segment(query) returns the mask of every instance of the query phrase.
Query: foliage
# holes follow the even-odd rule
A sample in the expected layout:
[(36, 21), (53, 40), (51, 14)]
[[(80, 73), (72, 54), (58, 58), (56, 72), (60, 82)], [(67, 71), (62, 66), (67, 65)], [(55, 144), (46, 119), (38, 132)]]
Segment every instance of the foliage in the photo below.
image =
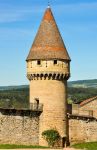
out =
[(75, 87), (80, 88), (78, 87), (89, 88), (97, 88), (97, 79), (94, 79), (90, 80), (83, 80), (73, 81), (69, 81), (68, 84), (69, 87)]
[(16, 149), (20, 148), (18, 149), (26, 148), (24, 149), (33, 148), (40, 148), (38, 149), (43, 148), (41, 149), (45, 148), (49, 148), (48, 147), (40, 146), (35, 146), (29, 145), (31, 146), (23, 145), (19, 145), (11, 144), (13, 145), (9, 144), (0, 144), (0, 149)]
[(71, 146), (78, 149), (80, 149), (93, 150), (97, 150), (97, 142), (86, 142), (88, 143), (85, 143), (75, 144)]
[[(28, 106), (29, 100), (29, 90), (28, 86), (21, 86), (19, 87), (7, 87), (7, 90), (0, 90), (0, 107), (4, 107), (5, 106), (9, 107), (12, 106), (18, 108), (16, 107), (23, 108), (24, 108)], [(79, 88), (69, 87), (68, 90), (68, 99), (70, 104), (73, 103), (79, 103), (84, 100), (92, 97), (97, 96), (97, 89), (95, 88)], [(2, 89), (6, 89), (6, 86), (5, 88), (3, 87)]]
[(60, 136), (57, 130), (53, 129), (49, 129), (51, 130), (46, 130), (42, 132), (42, 135), (44, 139), (48, 142), (48, 146), (53, 147), (58, 140), (59, 140)]
[(18, 108), (16, 107), (22, 108), (27, 107), (27, 106), (29, 102), (29, 95), (28, 97), (29, 93), (29, 89), (27, 88), (23, 88), (25, 89), (18, 89), (4, 90), (0, 91), (0, 107), (14, 107)]
[(84, 100), (92, 97), (97, 96), (97, 89), (93, 88), (79, 88), (69, 87), (68, 89), (69, 99), (70, 99), (75, 103), (79, 103)]

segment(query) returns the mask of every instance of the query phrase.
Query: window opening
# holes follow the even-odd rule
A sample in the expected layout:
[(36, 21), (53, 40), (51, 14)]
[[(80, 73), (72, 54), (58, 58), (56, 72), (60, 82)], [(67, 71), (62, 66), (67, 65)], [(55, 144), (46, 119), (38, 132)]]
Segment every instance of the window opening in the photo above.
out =
[(37, 65), (40, 65), (41, 63), (41, 61), (39, 59), (37, 62)]
[(54, 64), (57, 64), (57, 60), (54, 60)]

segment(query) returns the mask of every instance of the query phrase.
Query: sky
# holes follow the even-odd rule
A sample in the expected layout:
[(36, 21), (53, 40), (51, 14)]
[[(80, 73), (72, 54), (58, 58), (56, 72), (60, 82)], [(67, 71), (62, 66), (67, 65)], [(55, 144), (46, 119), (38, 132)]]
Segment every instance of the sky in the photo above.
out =
[[(48, 0), (0, 0), (0, 86), (17, 85), (25, 84), (29, 84), (29, 83), (26, 77), (26, 61), (25, 61), (38, 29), (43, 16), (45, 10), (48, 4)], [(97, 0), (50, 0), (50, 4), (56, 21), (62, 36), (67, 49), (72, 61), (71, 62), (71, 76), (70, 80), (72, 81), (76, 80), (93, 79), (97, 79)]]

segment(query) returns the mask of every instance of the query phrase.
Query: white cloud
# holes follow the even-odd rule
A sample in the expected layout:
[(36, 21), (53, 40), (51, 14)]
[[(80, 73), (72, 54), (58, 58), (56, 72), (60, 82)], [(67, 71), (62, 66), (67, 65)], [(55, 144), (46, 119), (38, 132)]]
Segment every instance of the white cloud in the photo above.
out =
[[(1, 41), (5, 40), (4, 41), (7, 40), (7, 41), (10, 40), (10, 41), (13, 40), (19, 40), (26, 39), (26, 37), (33, 37), (35, 35), (36, 31), (36, 28), (35, 30), (31, 29), (24, 29), (18, 28), (20, 29), (16, 28), (15, 29), (13, 28), (0, 28), (0, 40), (3, 40)], [(1, 42), (0, 44), (2, 44)]]
[[(31, 15), (34, 16), (37, 14), (40, 14), (44, 12), (45, 7), (45, 3), (37, 4), (39, 3), (34, 0), (33, 1), (32, 3), (29, 1), (26, 6), (26, 2), (24, 5), (20, 4), (19, 6), (19, 4), (15, 5), (15, 4), (11, 2), (12, 3), (5, 2), (7, 3), (2, 2), (2, 4), (0, 1), (0, 23), (13, 22), (20, 21), (25, 19), (29, 16)], [(53, 2), (51, 7), (55, 9), (56, 15), (61, 13), (65, 13), (72, 14), (72, 13), (77, 15), (79, 15), (75, 13), (83, 13), (87, 11), (89, 12), (87, 13), (91, 13), (96, 12), (97, 15), (97, 2), (95, 2), (91, 0), (92, 2), (88, 3), (90, 2), (84, 2), (80, 3), (82, 2), (73, 3), (71, 2), (65, 3), (65, 0), (63, 4), (61, 3), (63, 2), (57, 3)], [(56, 4), (54, 5), (53, 5), (54, 3)]]
[(37, 7), (35, 6), (32, 8), (31, 6), (21, 7), (23, 6), (20, 7), (16, 6), (18, 7), (14, 6), (7, 6), (5, 7), (1, 7), (0, 10), (0, 23), (13, 22), (19, 21), (23, 20), (27, 18), (27, 16), (34, 15), (37, 13), (37, 14), (42, 12), (42, 6), (40, 10), (38, 6)]
[(71, 13), (76, 13), (86, 11), (90, 11), (92, 13), (91, 11), (93, 10), (93, 11), (97, 10), (97, 2), (88, 3), (84, 2), (82, 3), (69, 4), (59, 5), (55, 5), (54, 7), (58, 13), (66, 12)]
[[(24, 6), (26, 5), (22, 6), (18, 6), (6, 4), (7, 5), (3, 4), (2, 5), (0, 4), (1, 5), (0, 8), (0, 23), (13, 22), (20, 21), (24, 20), (31, 15), (31, 16), (35, 17), (36, 14), (38, 14), (38, 15), (43, 13), (44, 11), (45, 6), (43, 5), (40, 7), (39, 5), (29, 6), (31, 5)], [(78, 13), (82, 13), (83, 14), (84, 12), (88, 12), (89, 14), (94, 12), (94, 13), (96, 12), (97, 14), (97, 2), (88, 3), (82, 2), (84, 3), (78, 3), (72, 4), (74, 3), (68, 4), (63, 4), (63, 5), (61, 4), (52, 6), (54, 9), (56, 13), (56, 15), (61, 13), (62, 15), (62, 12), (64, 16), (64, 13), (69, 14), (74, 14), (78, 15)]]

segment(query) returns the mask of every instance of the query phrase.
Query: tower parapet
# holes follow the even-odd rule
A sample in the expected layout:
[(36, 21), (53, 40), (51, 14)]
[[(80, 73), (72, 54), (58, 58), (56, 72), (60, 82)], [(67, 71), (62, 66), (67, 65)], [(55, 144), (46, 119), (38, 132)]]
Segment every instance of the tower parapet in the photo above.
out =
[(34, 61), (29, 61), (27, 65), (27, 76), (29, 80), (32, 80), (45, 79), (43, 80), (48, 79), (53, 79), (64, 80), (69, 78), (70, 74), (69, 63), (68, 61), (54, 60), (32, 60)]

